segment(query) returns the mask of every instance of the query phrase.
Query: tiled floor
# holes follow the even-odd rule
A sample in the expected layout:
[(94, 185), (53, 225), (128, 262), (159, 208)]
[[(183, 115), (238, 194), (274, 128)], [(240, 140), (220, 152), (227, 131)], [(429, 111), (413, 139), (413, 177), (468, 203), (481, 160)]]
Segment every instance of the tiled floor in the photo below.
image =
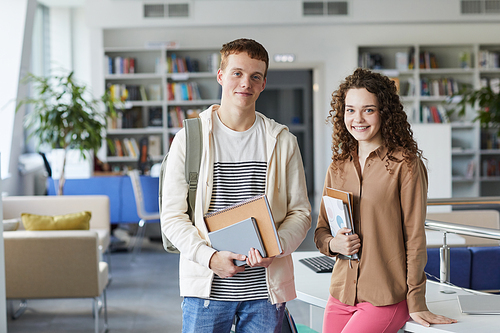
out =
[[(109, 332), (140, 333), (181, 332), (181, 299), (179, 295), (178, 268), (179, 255), (165, 252), (160, 243), (145, 241), (143, 248), (133, 263), (131, 252), (111, 252), (112, 280), (107, 291)], [(29, 300), (26, 312), (18, 320), (13, 320), (8, 316), (8, 333), (25, 333), (93, 332), (92, 299), (51, 299), (49, 300)], [(309, 308), (305, 303), (295, 300), (286, 304), (297, 323), (309, 324)], [(311, 250), (311, 232), (301, 248), (305, 250)]]

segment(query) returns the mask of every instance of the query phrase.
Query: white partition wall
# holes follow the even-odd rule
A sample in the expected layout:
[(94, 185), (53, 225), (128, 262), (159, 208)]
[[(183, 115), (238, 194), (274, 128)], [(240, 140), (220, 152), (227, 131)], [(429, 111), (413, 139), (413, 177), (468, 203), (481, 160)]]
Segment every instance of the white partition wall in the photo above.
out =
[[(7, 316), (6, 307), (6, 298), (5, 275), (5, 266), (4, 249), (3, 228), (1, 233), (0, 231), (0, 332), (7, 332), (7, 327), (6, 314)], [(3, 202), (0, 206), (0, 216), (3, 220)], [(2, 191), (2, 182), (0, 178), (0, 194)]]
[[(427, 159), (427, 166), (429, 178), (428, 198), (449, 198), (452, 196), (451, 161), (451, 124), (413, 124), (412, 128), (419, 147), (423, 152), (424, 157)], [(433, 211), (437, 209), (443, 210), (443, 207), (429, 207), (429, 211)]]

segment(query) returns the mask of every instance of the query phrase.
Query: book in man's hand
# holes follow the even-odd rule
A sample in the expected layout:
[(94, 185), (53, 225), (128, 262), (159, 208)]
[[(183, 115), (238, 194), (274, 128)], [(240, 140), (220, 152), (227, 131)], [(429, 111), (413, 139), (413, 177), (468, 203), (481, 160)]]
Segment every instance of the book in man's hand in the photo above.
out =
[(272, 257), (282, 253), (282, 249), (271, 210), (266, 195), (260, 195), (240, 202), (236, 204), (209, 214), (205, 215), (205, 221), (208, 231), (212, 232), (223, 228), (248, 218), (253, 217), (255, 218), (267, 256)]
[[(355, 233), (353, 218), (353, 206), (352, 193), (327, 187), (327, 195), (323, 197), (323, 202), (327, 215), (332, 235), (335, 237), (339, 229), (345, 227), (352, 230), (348, 235), (351, 235)], [(349, 259), (360, 259), (357, 253), (350, 256), (339, 255)]]
[[(251, 248), (253, 248), (259, 251), (262, 257), (266, 257), (266, 253), (262, 241), (255, 219), (252, 217), (210, 233), (208, 235), (213, 248), (219, 251), (229, 251), (238, 254), (242, 254), (246, 256)], [(235, 265), (239, 266), (244, 265), (247, 261), (234, 260)]]

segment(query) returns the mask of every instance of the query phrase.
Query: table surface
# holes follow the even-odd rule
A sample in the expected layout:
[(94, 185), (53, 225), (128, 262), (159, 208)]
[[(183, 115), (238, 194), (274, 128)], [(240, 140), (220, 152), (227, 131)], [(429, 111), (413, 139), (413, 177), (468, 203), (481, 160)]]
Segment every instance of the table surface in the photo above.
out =
[[(417, 333), (424, 332), (446, 332), (465, 333), (476, 332), (487, 333), (500, 331), (500, 315), (472, 315), (462, 314), (459, 308), (457, 297), (460, 294), (469, 294), (472, 292), (458, 287), (447, 286), (431, 281), (427, 281), (426, 299), (429, 310), (434, 313), (457, 319), (458, 323), (447, 325), (433, 325), (428, 328), (422, 326), (411, 320), (407, 322), (403, 329), (408, 332), (413, 332)], [(318, 307), (325, 308), (326, 306), (331, 273), (316, 273), (306, 266), (297, 260), (304, 258), (323, 255), (317, 251), (304, 251), (292, 253), (295, 269), (295, 281), (298, 299), (305, 302)], [(453, 293), (444, 293), (441, 291), (451, 292)]]

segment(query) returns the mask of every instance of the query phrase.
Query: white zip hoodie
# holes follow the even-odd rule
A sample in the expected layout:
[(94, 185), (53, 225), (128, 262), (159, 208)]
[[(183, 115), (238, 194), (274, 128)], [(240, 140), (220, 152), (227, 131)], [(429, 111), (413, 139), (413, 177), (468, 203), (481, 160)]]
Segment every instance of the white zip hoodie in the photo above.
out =
[[(188, 185), (185, 179), (185, 157), (186, 137), (184, 129), (177, 133), (171, 145), (163, 182), (161, 225), (162, 231), (181, 253), (179, 275), (181, 296), (205, 298), (209, 297), (214, 272), (209, 269), (209, 262), (215, 250), (211, 247), (203, 217), (208, 210), (211, 198), (213, 175), (212, 113), (218, 109), (219, 105), (214, 105), (201, 113), (203, 148), (196, 197), (194, 226), (186, 212), (188, 207), (187, 200)], [(290, 301), (296, 297), (291, 253), (296, 250), (304, 239), (311, 224), (311, 209), (307, 194), (305, 178), (301, 156), (296, 137), (289, 132), (286, 126), (277, 123), (256, 111), (257, 116), (263, 119), (266, 130), (267, 164), (266, 193), (275, 221), (283, 251), (266, 270), (266, 280), (272, 304)]]

